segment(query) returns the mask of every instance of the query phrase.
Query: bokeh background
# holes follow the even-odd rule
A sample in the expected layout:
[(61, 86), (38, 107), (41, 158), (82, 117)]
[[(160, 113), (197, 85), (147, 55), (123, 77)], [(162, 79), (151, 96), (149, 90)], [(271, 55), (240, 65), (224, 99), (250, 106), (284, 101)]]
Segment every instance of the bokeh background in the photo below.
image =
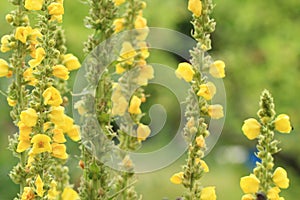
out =
[[(240, 177), (248, 174), (253, 166), (253, 149), (255, 145), (255, 141), (248, 141), (241, 131), (243, 120), (256, 115), (260, 93), (265, 88), (270, 90), (275, 100), (277, 113), (286, 113), (290, 115), (295, 130), (289, 135), (275, 134), (280, 141), (283, 151), (275, 156), (276, 165), (283, 166), (287, 169), (291, 183), (289, 188), (281, 193), (287, 200), (294, 200), (300, 197), (300, 138), (299, 134), (300, 110), (299, 102), (300, 96), (300, 9), (300, 0), (294, 0), (277, 1), (271, 0), (258, 1), (248, 0), (214, 0), (216, 5), (214, 15), (217, 22), (216, 32), (212, 35), (213, 49), (210, 53), (215, 59), (223, 59), (226, 63), (226, 76), (224, 80), (227, 96), (227, 113), (224, 128), (221, 136), (216, 145), (206, 158), (211, 170), (203, 180), (203, 185), (215, 185), (217, 189), (218, 200), (241, 199), (242, 192), (239, 186)], [(147, 0), (148, 7), (145, 11), (149, 26), (169, 28), (189, 35), (192, 27), (189, 23), (192, 14), (186, 9), (188, 1), (172, 0), (168, 1), (154, 0)], [(7, 149), (8, 137), (16, 131), (9, 116), (9, 109), (5, 96), (0, 96), (0, 200), (13, 199), (19, 188), (8, 178), (8, 173), (17, 161)], [(138, 175), (137, 191), (147, 200), (160, 199), (166, 198), (174, 199), (182, 194), (183, 186), (170, 184), (169, 177), (175, 172), (180, 171), (180, 166), (184, 164), (185, 156), (183, 156), (173, 164), (161, 170), (151, 173)], [(83, 20), (88, 11), (88, 7), (79, 0), (65, 0), (65, 12), (63, 26), (65, 30), (69, 52), (74, 53), (82, 61), (84, 60), (83, 43), (91, 32), (84, 27)], [(145, 107), (150, 106), (152, 98), (163, 103), (168, 114), (168, 121), (161, 133), (144, 144), (153, 148), (158, 147), (170, 140), (176, 131), (178, 119), (175, 108), (179, 106), (171, 102), (172, 95), (162, 88), (150, 88), (149, 91), (155, 91)], [(79, 151), (75, 143), (68, 141), (68, 150), (70, 158), (67, 163), (70, 167), (71, 181), (77, 186), (81, 172), (77, 166)], [(11, 28), (5, 21), (5, 16), (13, 7), (5, 0), (0, 0), (0, 36), (10, 32)], [(163, 63), (175, 68), (180, 60), (172, 55), (164, 53), (153, 53), (149, 60), (163, 60)], [(0, 89), (5, 91), (10, 81), (5, 78), (0, 78)], [(1, 58), (8, 59), (8, 54), (0, 53)]]

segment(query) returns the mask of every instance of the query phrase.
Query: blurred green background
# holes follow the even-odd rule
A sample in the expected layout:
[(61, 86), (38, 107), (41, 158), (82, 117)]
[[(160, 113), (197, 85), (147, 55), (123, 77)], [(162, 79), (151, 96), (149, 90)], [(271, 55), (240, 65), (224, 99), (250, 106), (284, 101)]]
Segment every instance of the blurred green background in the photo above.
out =
[[(213, 43), (213, 49), (210, 53), (214, 59), (223, 59), (226, 63), (226, 75), (225, 82), (227, 98), (227, 112), (225, 125), (221, 136), (217, 144), (206, 159), (210, 167), (210, 171), (203, 180), (203, 185), (216, 185), (218, 200), (241, 199), (242, 192), (238, 185), (240, 177), (248, 174), (251, 169), (248, 153), (255, 145), (255, 141), (248, 141), (241, 131), (242, 122), (247, 118), (255, 116), (258, 109), (258, 102), (261, 91), (266, 88), (270, 90), (275, 100), (277, 113), (289, 113), (295, 130), (289, 135), (276, 134), (277, 138), (282, 141), (280, 145), (284, 150), (275, 157), (277, 166), (285, 166), (291, 181), (291, 187), (281, 193), (287, 200), (299, 199), (300, 193), (300, 137), (298, 133), (300, 118), (300, 109), (299, 105), (300, 93), (300, 9), (300, 0), (294, 0), (277, 1), (271, 0), (258, 1), (248, 0), (214, 0), (216, 5), (214, 15), (217, 22), (216, 32), (212, 35)], [(149, 26), (169, 28), (189, 35), (191, 27), (189, 23), (192, 14), (186, 9), (187, 1), (172, 0), (168, 1), (154, 0), (149, 0), (147, 9), (145, 11)], [(17, 161), (7, 149), (8, 137), (16, 131), (9, 116), (9, 110), (5, 97), (0, 95), (0, 104), (1, 108), (0, 117), (0, 177), (0, 200), (13, 199), (18, 190), (17, 186), (8, 178), (8, 173)], [(185, 156), (181, 158), (171, 165), (159, 171), (140, 175), (137, 189), (143, 196), (145, 200), (162, 199), (166, 197), (173, 200), (182, 193), (184, 187), (170, 184), (169, 177), (175, 172), (180, 171), (180, 165), (184, 164)], [(84, 61), (83, 44), (90, 32), (83, 25), (83, 20), (88, 11), (87, 5), (83, 5), (80, 0), (65, 0), (65, 12), (63, 25), (67, 38), (68, 50)], [(176, 108), (168, 98), (172, 98), (163, 92), (157, 92), (156, 96), (166, 107), (170, 118), (164, 130), (158, 136), (160, 140), (154, 140), (150, 143), (152, 147), (159, 146), (159, 141), (166, 143), (177, 127), (176, 117), (173, 112)], [(77, 166), (79, 152), (76, 144), (70, 141), (68, 150), (70, 157), (68, 163), (73, 181), (77, 186), (81, 172)], [(3, 0), (0, 3), (0, 36), (10, 32), (11, 28), (5, 21), (5, 16), (12, 8), (7, 1)], [(159, 59), (176, 69), (178, 60), (171, 55), (165, 54), (157, 56), (155, 53), (150, 59), (157, 60)], [(6, 78), (0, 78), (0, 89), (5, 91), (9, 82)], [(9, 55), (0, 53), (1, 58), (7, 59)]]

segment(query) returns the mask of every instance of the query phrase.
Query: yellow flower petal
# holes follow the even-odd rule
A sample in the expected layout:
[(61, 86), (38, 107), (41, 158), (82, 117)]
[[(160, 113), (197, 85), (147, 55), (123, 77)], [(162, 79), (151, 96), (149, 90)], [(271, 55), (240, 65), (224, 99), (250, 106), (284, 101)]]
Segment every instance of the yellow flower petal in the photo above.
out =
[(66, 146), (63, 144), (53, 143), (52, 146), (52, 155), (57, 158), (62, 159), (64, 160), (68, 158), (68, 154), (66, 152)]
[(137, 78), (137, 83), (142, 86), (146, 86), (147, 85), (149, 80), (153, 78), (154, 78), (154, 71), (151, 65), (143, 65), (138, 69), (140, 69), (140, 73), (138, 77)]
[(131, 100), (130, 103), (130, 105), (128, 109), (128, 112), (132, 114), (140, 114), (141, 112), (140, 106), (141, 104), (141, 99), (134, 95)]
[(67, 132), (67, 135), (74, 141), (79, 141), (81, 139), (80, 136), (80, 127), (76, 125), (73, 125), (71, 129)]
[(78, 58), (73, 55), (74, 54), (67, 54), (63, 56), (63, 63), (67, 68), (70, 71), (75, 70), (79, 68), (80, 68), (81, 64), (79, 63)]
[(269, 200), (280, 200), (280, 198), (279, 194), (281, 190), (277, 187), (272, 187), (274, 188), (269, 189), (267, 193), (267, 196)]
[(195, 73), (193, 69), (192, 70), (192, 65), (188, 64), (190, 63), (185, 62), (184, 63), (180, 63), (178, 66), (177, 70), (175, 72), (176, 76), (181, 79), (182, 78), (187, 82), (191, 82)]
[(275, 129), (282, 133), (290, 133), (290, 132), (292, 129), (289, 116), (285, 114), (280, 114), (280, 116), (279, 114), (275, 120)]
[(141, 29), (147, 27), (147, 21), (144, 17), (140, 16), (137, 16), (136, 20), (134, 24), (136, 29)]
[(181, 184), (182, 182), (184, 177), (184, 173), (182, 172), (181, 172), (174, 174), (170, 179), (170, 181), (174, 184)]
[(55, 127), (52, 131), (53, 135), (53, 141), (57, 143), (62, 143), (66, 142), (66, 140), (62, 129), (56, 128)]
[(29, 147), (30, 149), (31, 144), (29, 139), (29, 141), (25, 140), (20, 140), (17, 147), (16, 152), (20, 153), (26, 151)]
[(61, 198), (62, 196), (62, 200), (78, 200), (79, 198), (79, 196), (76, 191), (71, 188), (68, 187), (64, 189)]
[(15, 38), (23, 43), (26, 43), (27, 39), (27, 38), (31, 32), (32, 30), (32, 28), (28, 26), (26, 27), (20, 26), (22, 27), (17, 27), (16, 30), (15, 34)]
[(0, 60), (0, 77), (3, 77), (8, 75), (9, 71), (9, 66), (7, 62), (5, 60), (1, 59)]
[(44, 134), (37, 134), (36, 136), (35, 134), (31, 140), (31, 143), (33, 143), (33, 147), (31, 151), (31, 152), (33, 155), (45, 152), (51, 152), (52, 150), (52, 148), (50, 144), (51, 138), (48, 136)]
[(142, 141), (146, 140), (146, 138), (150, 135), (151, 131), (149, 127), (148, 126), (141, 123), (138, 126), (137, 131), (137, 135), (138, 141)]
[(124, 3), (126, 0), (113, 0), (116, 6), (118, 6)]
[(189, 0), (188, 6), (188, 10), (189, 10), (197, 17), (201, 16), (202, 10), (202, 4), (200, 0)]
[(256, 200), (256, 197), (252, 197), (254, 196), (250, 194), (246, 194), (242, 196), (242, 200)]
[(62, 99), (59, 91), (55, 88), (51, 86), (51, 87), (48, 88), (43, 92), (44, 102), (45, 105), (58, 106), (61, 104), (62, 104), (63, 100)]
[(63, 65), (56, 65), (52, 67), (53, 72), (52, 70), (53, 75), (59, 78), (64, 80), (68, 80), (69, 78), (69, 72), (67, 68)]
[(223, 61), (219, 60), (215, 61), (210, 67), (209, 72), (213, 77), (218, 78), (224, 78), (225, 76), (225, 63)]
[(117, 18), (119, 19), (115, 19), (113, 23), (114, 27), (115, 33), (117, 33), (123, 30), (124, 28), (125, 19), (123, 18)]
[(28, 127), (32, 127), (36, 125), (38, 117), (38, 116), (35, 110), (31, 108), (30, 108), (26, 110), (21, 112), (20, 116), (20, 120), (24, 125)]
[(258, 191), (260, 182), (258, 178), (253, 174), (251, 174), (248, 176), (242, 177), (240, 181), (240, 186), (244, 193), (256, 193)]
[(35, 199), (35, 195), (33, 189), (30, 187), (24, 187), (23, 192), (21, 198), (21, 200), (33, 200)]
[(245, 119), (243, 126), (242, 125), (242, 130), (245, 136), (250, 140), (252, 140), (258, 137), (260, 133), (261, 126), (259, 122), (255, 119), (254, 118), (250, 118), (246, 120)]
[(287, 173), (285, 169), (281, 167), (280, 167), (276, 168), (276, 169), (273, 174), (272, 179), (276, 186), (280, 187), (281, 188), (285, 189), (289, 187), (289, 180), (287, 176)]
[(35, 181), (36, 190), (36, 194), (37, 192), (38, 196), (43, 197), (44, 191), (43, 189), (44, 185), (44, 184), (40, 176), (41, 175), (38, 175)]
[(219, 119), (223, 117), (224, 117), (223, 108), (221, 105), (217, 104), (215, 105), (209, 105), (208, 108), (208, 114), (211, 118), (215, 119)]
[(197, 146), (200, 146), (198, 147), (202, 148), (206, 146), (205, 141), (202, 135), (201, 135), (196, 138), (196, 142)]
[(44, 2), (44, 0), (25, 0), (25, 5), (24, 7), (28, 10), (41, 10)]
[(54, 2), (50, 4), (47, 9), (48, 9), (49, 14), (52, 15), (60, 15), (64, 14), (64, 9), (63, 4)]
[(199, 96), (201, 96), (207, 100), (211, 100), (216, 93), (216, 89), (215, 85), (211, 82), (207, 82), (206, 84), (202, 84), (199, 86), (199, 90), (197, 94)]
[(216, 197), (215, 187), (213, 186), (209, 186), (211, 187), (206, 187), (202, 189), (200, 197), (200, 200), (216, 200), (217, 196)]

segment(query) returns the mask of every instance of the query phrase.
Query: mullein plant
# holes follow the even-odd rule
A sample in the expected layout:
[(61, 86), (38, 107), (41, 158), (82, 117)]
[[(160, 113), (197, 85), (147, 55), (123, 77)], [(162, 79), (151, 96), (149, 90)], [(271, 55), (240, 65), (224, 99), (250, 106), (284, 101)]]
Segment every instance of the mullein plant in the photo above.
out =
[[(189, 0), (188, 4), (188, 8), (193, 14), (192, 25), (193, 23), (194, 28), (192, 35), (197, 42), (196, 47), (190, 51), (191, 58), (190, 63), (186, 62), (179, 64), (177, 69), (175, 72), (178, 78), (180, 78), (191, 84), (191, 88), (186, 101), (188, 104), (185, 114), (187, 118), (187, 122), (183, 131), (188, 147), (187, 163), (182, 167), (182, 171), (174, 174), (170, 179), (171, 182), (175, 184), (181, 184), (186, 188), (186, 192), (182, 196), (183, 199), (188, 200), (216, 200), (215, 186), (211, 186), (205, 187), (201, 185), (201, 179), (205, 173), (209, 172), (209, 167), (203, 159), (206, 149), (206, 144), (205, 140), (209, 135), (208, 126), (205, 121), (205, 116), (211, 117), (213, 119), (219, 119), (223, 117), (223, 108), (220, 104), (210, 105), (210, 101), (216, 93), (216, 86), (211, 82), (207, 80), (207, 76), (203, 73), (207, 71), (215, 78), (225, 78), (225, 65), (223, 61), (219, 60), (213, 62), (211, 58), (206, 52), (211, 49), (211, 44), (210, 35), (215, 29), (216, 22), (210, 16), (214, 6), (211, 0)], [(193, 94), (197, 94), (195, 99)], [(200, 114), (196, 111), (200, 109)]]
[(292, 129), (289, 116), (285, 114), (276, 115), (275, 110), (275, 106), (271, 95), (268, 90), (264, 90), (261, 95), (260, 102), (260, 108), (257, 114), (259, 119), (251, 118), (245, 120), (242, 129), (245, 136), (250, 140), (258, 139), (258, 142), (256, 146), (257, 150), (256, 156), (262, 161), (256, 163), (256, 166), (253, 171), (249, 176), (242, 177), (240, 181), (240, 186), (244, 193), (242, 200), (284, 200), (284, 198), (279, 195), (281, 189), (287, 189), (289, 186), (289, 179), (286, 170), (282, 167), (278, 167), (274, 170), (274, 159), (273, 155), (277, 153), (281, 150), (278, 146), (279, 142), (278, 140), (274, 139), (275, 133), (278, 132), (285, 134), (289, 134)]
[[(1, 39), (1, 52), (11, 52), (11, 56), (8, 62), (0, 58), (1, 76), (6, 76), (12, 79), (11, 84), (8, 89), (7, 96), (8, 104), (12, 107), (11, 116), (15, 124), (18, 128), (18, 132), (14, 136), (9, 138), (9, 148), (15, 157), (19, 158), (19, 163), (14, 167), (10, 173), (10, 177), (15, 183), (20, 185), (20, 191), (15, 199), (29, 200), (34, 199), (47, 199), (51, 200), (62, 199), (78, 199), (78, 194), (74, 191), (69, 183), (68, 169), (64, 164), (68, 157), (65, 144), (66, 140), (65, 135), (66, 133), (74, 142), (80, 139), (78, 126), (74, 125), (73, 119), (65, 114), (63, 105), (67, 102), (67, 98), (62, 96), (68, 91), (66, 87), (66, 81), (69, 77), (69, 72), (79, 68), (80, 64), (75, 56), (71, 54), (66, 54), (66, 50), (63, 33), (59, 25), (62, 21), (62, 16), (64, 13), (63, 0), (12, 0), (11, 3), (17, 8), (6, 15), (6, 20), (13, 27), (12, 34), (4, 35)], [(31, 26), (28, 15), (39, 18), (36, 26)]]
[[(153, 70), (151, 66), (147, 64), (145, 60), (149, 55), (147, 45), (144, 41), (148, 33), (147, 21), (143, 16), (142, 10), (146, 7), (146, 2), (135, 0), (126, 1), (114, 0), (89, 0), (90, 11), (86, 21), (87, 27), (95, 30), (88, 40), (85, 44), (85, 53), (89, 53), (86, 59), (87, 63), (92, 62), (86, 66), (88, 85), (86, 89), (96, 91), (95, 95), (93, 91), (76, 102), (75, 107), (84, 120), (82, 129), (83, 137), (88, 139), (82, 141), (82, 158), (80, 161), (80, 165), (84, 172), (81, 183), (80, 192), (81, 199), (113, 199), (117, 198), (128, 199), (137, 199), (138, 197), (133, 186), (135, 180), (133, 163), (127, 153), (120, 153), (119, 157), (121, 158), (120, 169), (116, 171), (111, 169), (103, 163), (104, 158), (100, 161), (95, 155), (95, 151), (101, 151), (100, 155), (103, 155), (111, 150), (110, 145), (117, 145), (124, 151), (135, 150), (140, 146), (142, 141), (146, 139), (150, 134), (150, 130), (148, 126), (139, 122), (143, 114), (140, 108), (141, 103), (146, 101), (146, 97), (141, 86), (146, 86), (149, 79), (153, 78)], [(110, 41), (116, 35), (123, 31), (130, 31), (126, 36), (117, 59), (113, 63), (105, 64), (109, 61), (104, 59), (109, 57), (108, 53), (115, 49)], [(89, 138), (100, 138), (103, 134), (108, 140), (103, 138), (99, 140), (101, 149), (93, 149), (95, 145), (91, 145)], [(97, 123), (89, 117), (94, 111), (89, 108), (90, 102), (96, 102)], [(101, 133), (95, 132), (96, 123), (100, 125)], [(119, 125), (117, 132), (111, 125), (115, 124)], [(116, 75), (120, 78), (115, 82), (112, 77)], [(98, 78), (101, 73), (101, 78), (98, 83)], [(124, 11), (124, 14), (120, 14), (120, 11)]]

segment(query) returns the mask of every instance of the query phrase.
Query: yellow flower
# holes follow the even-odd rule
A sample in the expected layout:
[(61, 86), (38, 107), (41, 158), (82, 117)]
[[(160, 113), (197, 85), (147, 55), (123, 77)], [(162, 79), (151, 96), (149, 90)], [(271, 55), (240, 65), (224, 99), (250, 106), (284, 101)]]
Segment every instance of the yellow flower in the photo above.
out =
[(199, 96), (201, 96), (207, 100), (211, 100), (216, 93), (216, 89), (215, 85), (211, 82), (207, 82), (206, 84), (202, 84), (201, 83), (200, 88), (197, 94)]
[(66, 152), (66, 146), (63, 144), (53, 143), (52, 146), (52, 155), (57, 158), (62, 159), (64, 160), (68, 158), (68, 154)]
[(51, 106), (50, 115), (49, 113), (50, 121), (52, 122), (56, 125), (63, 123), (64, 119), (64, 107), (60, 106), (53, 106), (52, 108)]
[(74, 54), (67, 54), (63, 56), (63, 63), (67, 68), (70, 71), (75, 70), (79, 68), (80, 68), (81, 64), (79, 63), (78, 58), (73, 55)]
[(24, 7), (28, 10), (41, 10), (44, 2), (44, 0), (25, 0), (25, 5)]
[(35, 181), (36, 191), (37, 195), (41, 197), (43, 197), (44, 191), (43, 189), (44, 185), (44, 184), (40, 176), (41, 175), (38, 175)]
[(254, 196), (250, 194), (246, 194), (242, 196), (242, 200), (256, 200), (256, 197), (252, 197)]
[(77, 125), (73, 125), (69, 131), (68, 130), (67, 135), (74, 141), (79, 141), (81, 139), (80, 136), (80, 127)]
[(188, 6), (188, 10), (189, 10), (197, 17), (201, 16), (202, 10), (202, 4), (200, 0), (189, 0)]
[(206, 187), (202, 189), (200, 197), (200, 200), (216, 200), (217, 197), (216, 196), (215, 187), (213, 186), (209, 186), (211, 187)]
[(17, 103), (17, 101), (12, 99), (9, 97), (7, 97), (7, 101), (9, 106), (14, 107)]
[(125, 113), (127, 109), (128, 105), (128, 103), (125, 98), (122, 94), (121, 89), (121, 88), (118, 84), (112, 94), (112, 95), (111, 99), (113, 104), (112, 109), (112, 115), (117, 116), (115, 115), (123, 116)]
[(136, 39), (140, 41), (144, 41), (147, 37), (149, 33), (149, 29), (150, 28), (146, 27), (141, 29), (136, 29), (136, 31), (138, 34), (136, 37)]
[(53, 180), (52, 180), (50, 184), (50, 190), (49, 188), (47, 196), (49, 200), (56, 200), (58, 195), (59, 195), (59, 193), (56, 188), (57, 188), (57, 182)]
[(60, 15), (64, 14), (64, 9), (63, 4), (54, 2), (50, 4), (47, 9), (48, 9), (49, 14), (52, 15)]
[(81, 101), (77, 101), (74, 105), (74, 108), (77, 109), (79, 114), (82, 115), (83, 115), (87, 112), (84, 107), (84, 101), (80, 100)]
[(59, 91), (55, 88), (51, 86), (51, 87), (48, 88), (43, 92), (44, 102), (45, 105), (58, 106), (61, 104), (62, 104), (63, 100), (62, 99)]
[(44, 59), (46, 54), (45, 50), (41, 47), (38, 47), (40, 48), (37, 48), (35, 54), (35, 58), (30, 60), (28, 63), (29, 63), (30, 67), (34, 68), (35, 67), (39, 65)]
[(130, 42), (123, 42), (122, 47), (120, 54), (120, 58), (118, 58), (118, 61), (126, 61), (127, 64), (132, 64), (134, 60), (134, 58), (137, 54), (137, 53)]
[(57, 143), (62, 143), (66, 142), (66, 140), (62, 129), (56, 128), (55, 127), (52, 131), (53, 135), (53, 141)]
[(196, 158), (195, 160), (196, 164), (199, 164), (200, 162), (200, 164), (203, 169), (203, 171), (207, 173), (208, 171), (209, 173), (209, 168), (205, 161), (200, 159), (201, 158)]
[(31, 152), (33, 155), (45, 152), (51, 152), (52, 150), (52, 148), (50, 144), (51, 138), (48, 136), (44, 134), (37, 134), (36, 136), (35, 134), (31, 140), (31, 143), (33, 143), (33, 147), (31, 151)]
[(280, 167), (276, 168), (276, 169), (273, 174), (272, 179), (276, 186), (280, 187), (281, 188), (285, 189), (289, 187), (289, 180), (287, 176), (287, 173), (285, 169), (281, 167)]
[(113, 0), (116, 6), (118, 6), (124, 3), (126, 0)]
[(244, 193), (256, 193), (258, 191), (260, 182), (258, 178), (253, 174), (251, 174), (248, 176), (242, 177), (240, 181), (240, 186)]
[(117, 74), (121, 74), (126, 71), (125, 68), (122, 67), (120, 63), (119, 62), (116, 66), (116, 72)]
[(26, 151), (29, 147), (30, 149), (31, 143), (30, 145), (30, 140), (28, 141), (24, 140), (20, 140), (17, 146), (16, 152), (20, 153)]
[(137, 17), (134, 24), (136, 30), (137, 29), (141, 29), (147, 27), (147, 21), (144, 17), (140, 16), (137, 16)]
[(290, 132), (292, 129), (290, 121), (289, 116), (285, 114), (280, 114), (280, 116), (279, 114), (275, 120), (275, 129), (282, 133), (290, 133)]
[(72, 130), (74, 121), (73, 120), (72, 118), (66, 115), (64, 115), (63, 118), (64, 119), (56, 124), (58, 128), (62, 129), (64, 133), (67, 133)]
[(134, 95), (131, 100), (130, 103), (130, 105), (128, 109), (128, 112), (132, 114), (140, 114), (141, 112), (140, 106), (141, 104), (141, 99)]
[(34, 109), (30, 108), (26, 110), (21, 112), (20, 117), (21, 122), (26, 126), (31, 127), (35, 126), (37, 122), (38, 116), (38, 115)]
[(19, 153), (23, 152), (29, 148), (30, 148), (31, 144), (30, 139), (30, 133), (32, 132), (32, 128), (30, 127), (25, 126), (22, 122), (20, 122), (18, 123), (19, 129), (19, 135), (18, 139), (19, 141), (16, 151)]
[(28, 82), (27, 84), (30, 85), (35, 86), (38, 81), (33, 74), (34, 71), (32, 67), (27, 68), (24, 72), (23, 75), (24, 80)]
[(24, 187), (23, 192), (21, 198), (21, 200), (31, 200), (35, 199), (34, 190), (33, 192), (32, 188), (28, 187)]
[(61, 15), (51, 15), (50, 21), (57, 21), (58, 23), (62, 23), (63, 16)]
[(216, 61), (212, 64), (211, 65), (209, 71), (209, 72), (213, 77), (218, 78), (224, 78), (225, 76), (225, 63), (223, 61), (219, 60)]
[(1, 39), (1, 49), (0, 47), (1, 52), (5, 53), (6, 52), (10, 50), (11, 50), (10, 45), (10, 41), (9, 43), (10, 37), (9, 35), (4, 35)]
[(39, 30), (40, 29), (35, 28), (34, 30), (33, 28), (29, 35), (29, 39), (31, 44), (34, 45), (38, 44), (38, 38), (41, 39), (42, 39), (42, 35), (43, 36)]
[(146, 42), (144, 41), (139, 41), (141, 42), (137, 42), (139, 43), (137, 44), (140, 49), (141, 57), (144, 59), (148, 58), (150, 54), (148, 50), (148, 46)]
[(268, 200), (280, 200), (280, 198), (279, 194), (281, 190), (277, 187), (272, 187), (274, 188), (269, 189), (267, 193)]
[(174, 184), (181, 184), (183, 180), (184, 176), (184, 173), (182, 172), (178, 172), (180, 173), (175, 173), (170, 179), (170, 181)]
[(146, 140), (146, 138), (150, 135), (151, 131), (149, 127), (148, 126), (141, 123), (138, 126), (137, 131), (137, 135), (138, 141), (142, 141)]
[(7, 62), (5, 60), (1, 59), (0, 60), (0, 77), (3, 77), (8, 75), (9, 71), (9, 66)]
[(154, 71), (151, 65), (143, 65), (139, 67), (140, 71), (140, 73), (138, 77), (137, 78), (137, 84), (142, 86), (146, 86), (148, 84), (148, 80), (152, 79), (153, 77), (154, 79)]
[(261, 126), (259, 122), (255, 119), (254, 118), (250, 118), (246, 120), (245, 119), (243, 126), (242, 125), (242, 130), (244, 134), (249, 140), (253, 140), (253, 139), (257, 138), (260, 133)]
[(201, 135), (197, 137), (196, 136), (196, 141), (197, 147), (198, 145), (201, 149), (202, 148), (206, 146), (205, 141), (202, 135)]
[(52, 70), (53, 75), (64, 80), (68, 80), (69, 78), (69, 72), (67, 68), (63, 65), (57, 65), (53, 66)]
[(114, 27), (115, 33), (117, 33), (123, 30), (124, 28), (125, 19), (123, 18), (119, 18), (115, 19), (113, 23)]
[(62, 193), (62, 200), (78, 200), (79, 198), (79, 196), (76, 191), (75, 191), (71, 188), (68, 187), (64, 189)]
[(17, 27), (16, 30), (15, 34), (15, 38), (23, 43), (26, 43), (27, 39), (27, 38), (31, 32), (32, 30), (33, 29), (29, 26), (25, 27), (21, 26), (22, 27)]
[(181, 79), (182, 78), (187, 82), (191, 82), (195, 73), (193, 69), (192, 70), (192, 65), (188, 64), (190, 63), (185, 62), (184, 63), (180, 63), (178, 66), (177, 70), (175, 72), (176, 76)]
[(221, 105), (217, 104), (215, 105), (209, 105), (208, 108), (208, 113), (211, 118), (215, 119), (219, 119), (223, 117), (224, 117), (223, 108)]

